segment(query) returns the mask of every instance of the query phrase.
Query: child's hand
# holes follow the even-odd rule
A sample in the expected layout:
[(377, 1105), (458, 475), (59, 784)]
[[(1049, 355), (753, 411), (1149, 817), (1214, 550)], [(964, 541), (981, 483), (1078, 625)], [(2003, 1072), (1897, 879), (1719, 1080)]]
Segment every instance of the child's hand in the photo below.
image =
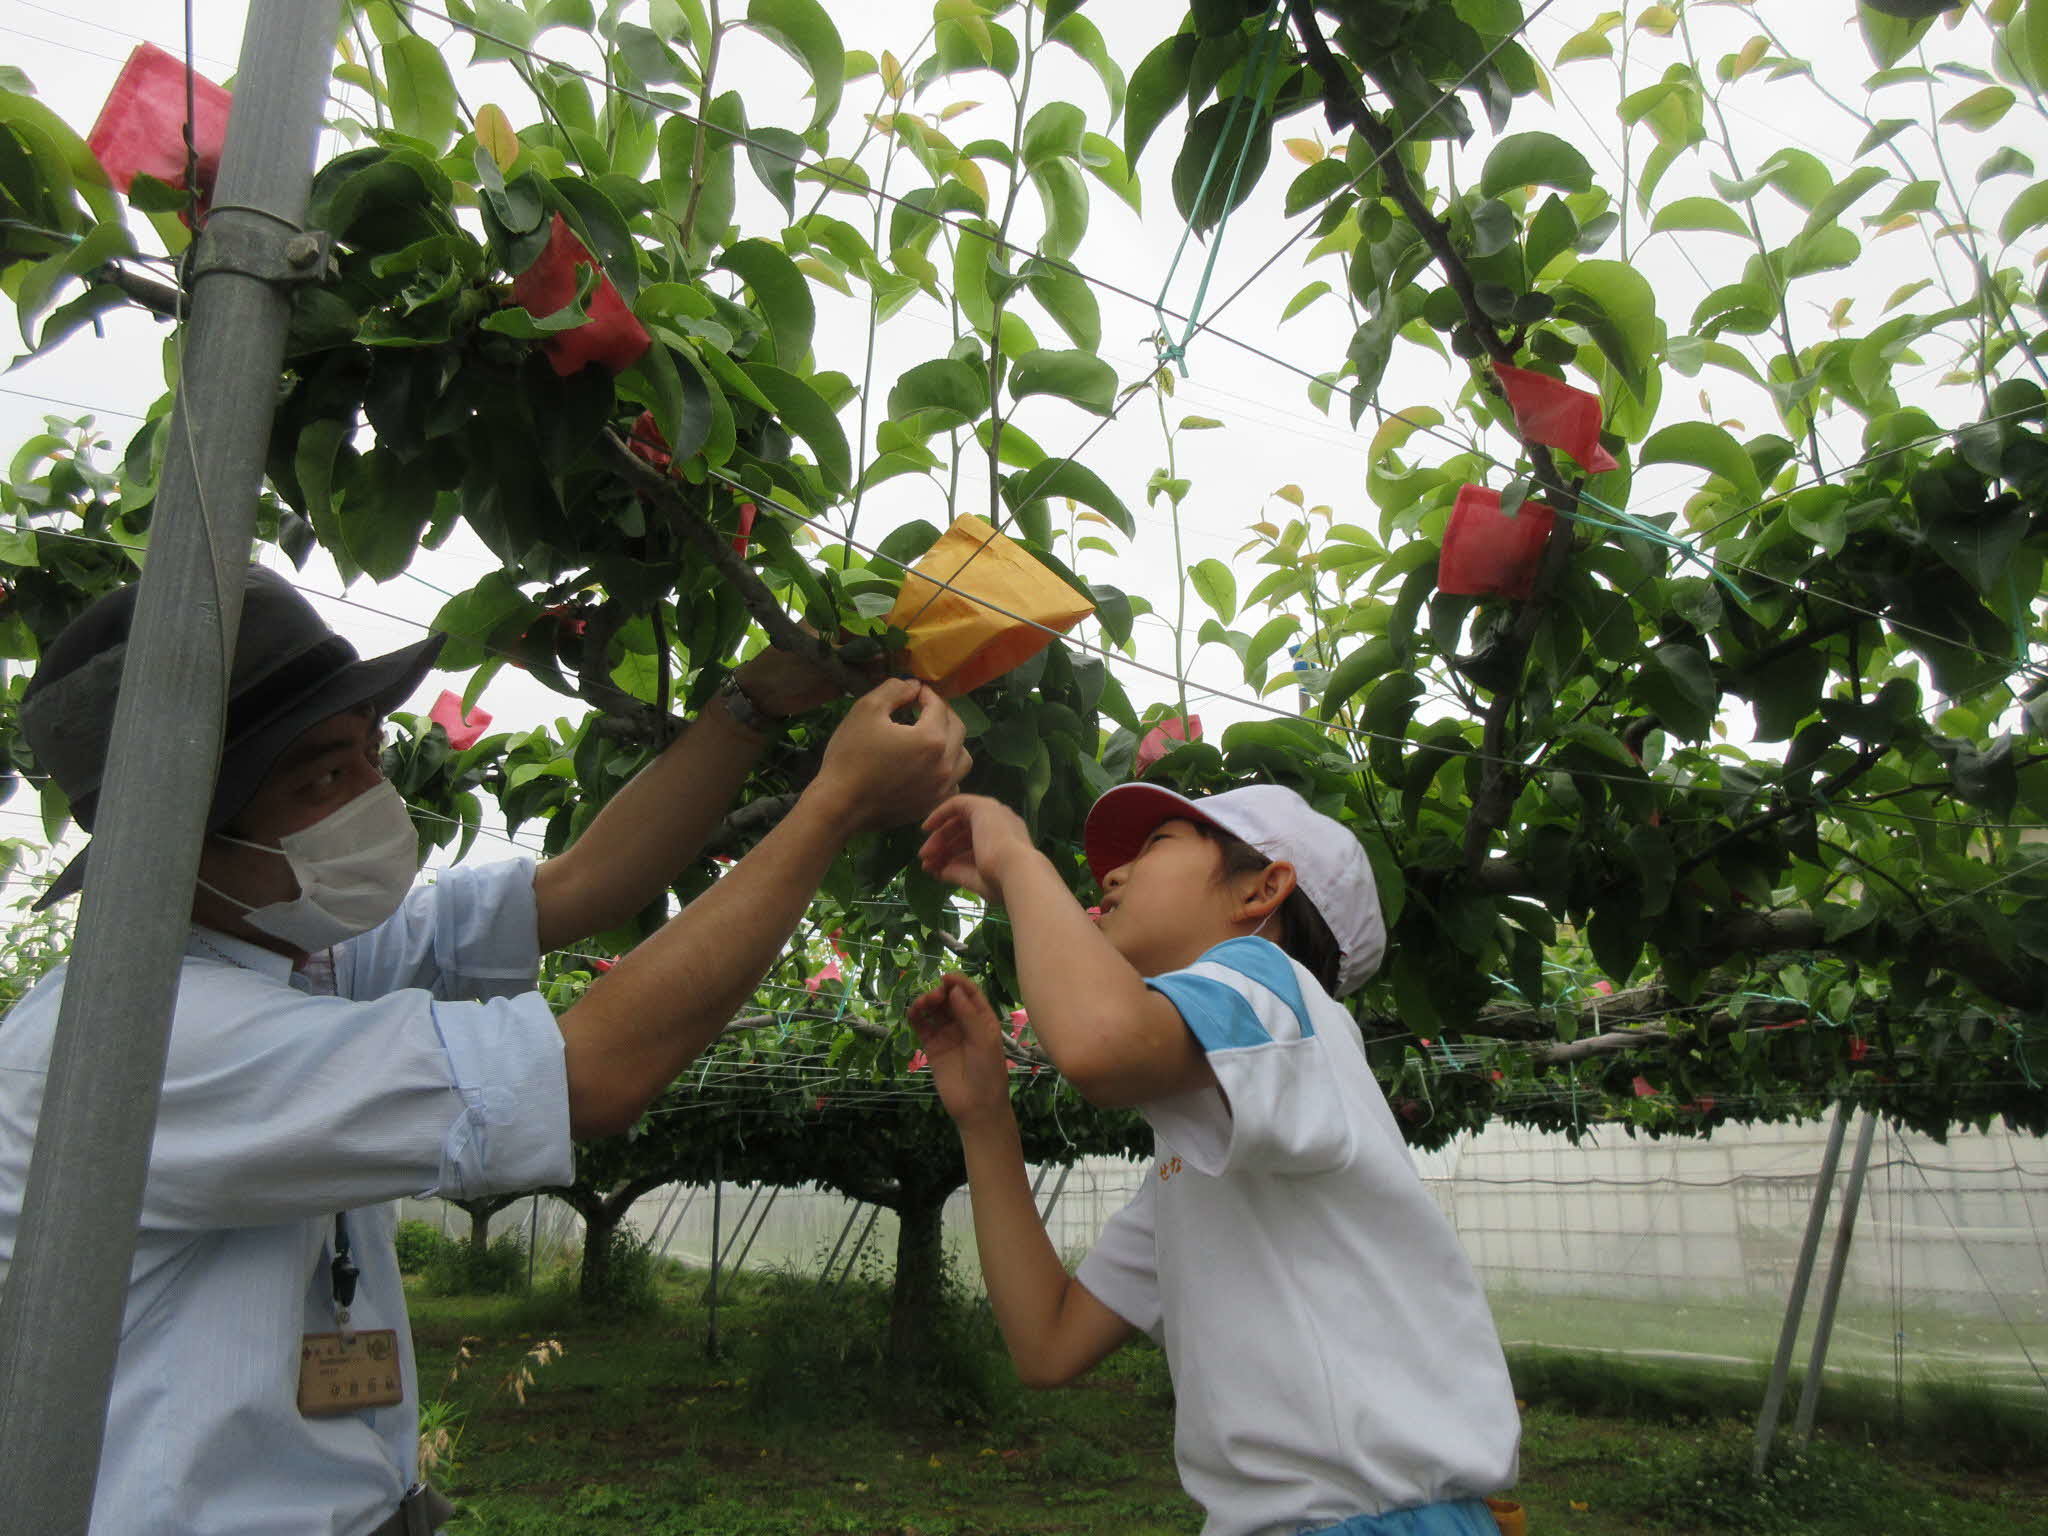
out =
[(922, 824), (929, 835), (919, 854), (925, 872), (946, 883), (967, 889), (986, 899), (1001, 901), (1001, 859), (1019, 848), (1031, 848), (1028, 830), (1020, 817), (998, 801), (979, 795), (956, 795), (939, 805)]
[(1009, 1114), (1009, 1071), (1002, 1049), (1000, 1025), (982, 990), (964, 976), (948, 973), (938, 987), (916, 999), (907, 1015), (927, 1059), (944, 1107), (957, 1122), (967, 1124)]

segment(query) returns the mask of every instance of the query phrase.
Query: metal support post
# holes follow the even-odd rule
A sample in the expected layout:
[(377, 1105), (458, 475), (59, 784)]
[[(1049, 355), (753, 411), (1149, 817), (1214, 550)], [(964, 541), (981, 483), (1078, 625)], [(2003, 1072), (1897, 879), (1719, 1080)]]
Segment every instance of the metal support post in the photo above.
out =
[(829, 1281), (842, 1249), (861, 1213), (861, 1206), (859, 1202), (855, 1202), (852, 1207), (817, 1282), (817, 1289), (822, 1290)]
[(853, 1248), (848, 1255), (844, 1265), (833, 1288), (835, 1292), (842, 1287), (852, 1272), (859, 1257), (863, 1251), (882, 1210), (882, 1206), (873, 1206), (870, 1210), (869, 1218)]
[(751, 1193), (748, 1201), (734, 1227), (732, 1238), (720, 1261), (727, 1267), (733, 1267), (730, 1262), (732, 1252), (738, 1248), (743, 1240), (747, 1225), (762, 1194), (763, 1186), (756, 1185)]
[(1794, 1437), (1802, 1442), (1810, 1438), (1838, 1299), (1846, 1274), (1854, 1232), (1879, 1117), (1874, 1113), (1866, 1113), (1854, 1154), (1814, 1332), (1809, 1363), (1794, 1424)]
[(1766, 1466), (1782, 1403), (1807, 1291), (1824, 1224), (1848, 1119), (1855, 1111), (1845, 1100), (1839, 1103), (1821, 1163), (1774, 1362), (1758, 1421), (1751, 1471), (1759, 1477)]
[(711, 1239), (711, 1268), (708, 1286), (707, 1301), (709, 1319), (706, 1343), (706, 1355), (715, 1359), (719, 1352), (718, 1325), (718, 1294), (722, 1209), (722, 1147), (714, 1152), (713, 1221)]
[(531, 1291), (534, 1283), (538, 1228), (538, 1211), (539, 1193), (530, 1196), (527, 1284), (527, 1290)]
[(742, 1270), (751, 1251), (781, 1191), (780, 1185), (770, 1190), (768, 1199), (762, 1208), (760, 1215), (756, 1220), (753, 1228), (732, 1267), (735, 1272)]
[(203, 830), (221, 748), (226, 689), (291, 306), (280, 276), (316, 277), (323, 263), (320, 243), (301, 233), (338, 17), (336, 0), (251, 0), (221, 174), (203, 233), (161, 485), (115, 716), (86, 884), (0, 1318), (0, 1465), (32, 1472), (11, 1479), (6, 1523), (19, 1531), (84, 1532), (90, 1519)]
[(1049, 1225), (1051, 1214), (1057, 1206), (1067, 1184), (1072, 1168), (1072, 1163), (1062, 1166), (1052, 1193), (1040, 1213), (1041, 1226)]

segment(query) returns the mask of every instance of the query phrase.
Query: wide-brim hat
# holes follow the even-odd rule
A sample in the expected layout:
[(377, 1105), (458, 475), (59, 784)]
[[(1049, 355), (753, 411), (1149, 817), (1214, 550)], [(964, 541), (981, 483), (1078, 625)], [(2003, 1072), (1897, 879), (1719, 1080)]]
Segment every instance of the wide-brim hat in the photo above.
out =
[(1285, 861), (1293, 867), (1297, 884), (1329, 928), (1341, 956), (1335, 992), (1339, 997), (1359, 987), (1377, 971), (1386, 950), (1386, 933), (1371, 864), (1355, 834), (1334, 819), (1316, 811), (1295, 791), (1278, 785), (1252, 785), (1195, 800), (1158, 785), (1132, 782), (1109, 790), (1094, 803), (1084, 824), (1084, 851), (1097, 882), (1136, 857), (1150, 833), (1169, 820), (1183, 819), (1218, 828), (1249, 844), (1272, 861)]
[[(228, 696), (222, 753), (205, 830), (213, 833), (246, 807), (286, 747), (311, 726), (365, 703), (382, 715), (406, 700), (432, 666), (444, 640), (439, 634), (383, 656), (363, 660), (347, 640), (334, 633), (288, 578), (256, 564), (248, 568)], [(21, 702), (22, 729), (37, 762), (67, 797), (73, 818), (90, 832), (96, 816), (117, 697), (139, 586), (132, 583), (94, 602), (51, 642)], [(38, 910), (82, 888), (91, 844), (66, 866), (35, 905)]]

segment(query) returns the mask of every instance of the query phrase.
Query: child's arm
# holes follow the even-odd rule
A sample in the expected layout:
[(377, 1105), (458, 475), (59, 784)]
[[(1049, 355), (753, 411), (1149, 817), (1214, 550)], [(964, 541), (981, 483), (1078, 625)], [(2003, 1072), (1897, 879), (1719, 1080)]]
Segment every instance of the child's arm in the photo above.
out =
[(956, 1122), (967, 1167), (977, 1245), (989, 1300), (1022, 1383), (1032, 1387), (1058, 1387), (1084, 1372), (1123, 1343), (1134, 1329), (1066, 1272), (1039, 1219), (1009, 1098), (1008, 1067), (1001, 1050), (999, 1025), (982, 992), (963, 976), (951, 975), (911, 1006), (910, 1020), (927, 1055), (943, 1103)]
[(1022, 820), (995, 800), (964, 794), (946, 802), (925, 822), (930, 834), (920, 857), (928, 872), (1003, 905), (1011, 919), (1018, 977), (1034, 1031), (1063, 1076), (1091, 1103), (1108, 1108), (1135, 1106), (1217, 1085), (1205, 1053), (1173, 1003), (1145, 985), (1135, 968), (1099, 933), (1049, 860), (1032, 845)]

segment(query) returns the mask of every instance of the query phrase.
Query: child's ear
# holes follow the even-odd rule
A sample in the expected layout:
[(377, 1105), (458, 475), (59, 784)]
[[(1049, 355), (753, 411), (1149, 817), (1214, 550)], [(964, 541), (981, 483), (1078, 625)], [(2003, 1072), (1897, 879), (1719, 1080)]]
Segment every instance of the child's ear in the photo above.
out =
[(1287, 861), (1277, 861), (1269, 864), (1257, 874), (1244, 893), (1243, 901), (1245, 916), (1262, 919), (1278, 909), (1294, 891), (1297, 883), (1294, 867)]

